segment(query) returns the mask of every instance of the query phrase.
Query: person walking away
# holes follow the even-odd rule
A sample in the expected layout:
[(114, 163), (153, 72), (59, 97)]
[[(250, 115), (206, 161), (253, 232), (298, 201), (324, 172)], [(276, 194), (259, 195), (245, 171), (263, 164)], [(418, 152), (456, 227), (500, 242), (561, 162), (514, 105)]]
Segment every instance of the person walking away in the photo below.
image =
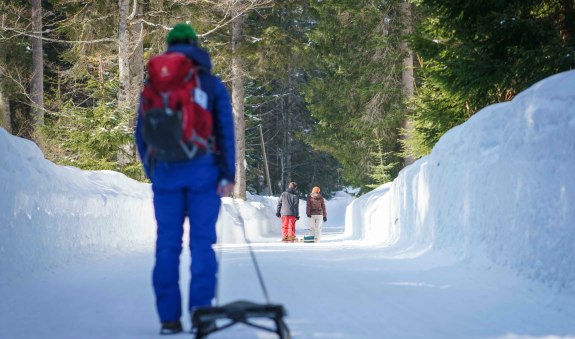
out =
[(306, 214), (309, 219), (310, 217), (310, 230), (315, 242), (320, 242), (321, 234), (323, 223), (327, 221), (327, 213), (324, 199), (320, 193), (320, 188), (316, 186), (317, 187), (313, 187), (311, 194), (308, 195), (306, 207)]
[[(190, 316), (195, 308), (210, 306), (215, 295), (217, 267), (216, 257), (212, 246), (216, 241), (216, 224), (221, 204), (221, 197), (229, 195), (233, 189), (235, 173), (235, 148), (234, 125), (231, 104), (228, 92), (220, 79), (210, 73), (212, 65), (209, 54), (199, 47), (195, 30), (189, 24), (177, 24), (166, 35), (167, 51), (148, 62), (148, 77), (140, 100), (135, 137), (138, 150), (147, 177), (151, 180), (157, 230), (153, 284), (157, 310), (161, 324), (161, 334), (175, 334), (183, 331), (181, 322), (182, 310), (181, 293), (179, 287), (179, 259), (182, 249), (183, 224), (187, 215), (189, 222), (189, 245), (192, 258), (188, 305)], [(172, 131), (181, 138), (174, 138), (175, 143), (171, 143)], [(175, 116), (180, 117), (175, 122), (171, 119)], [(179, 86), (184, 86), (185, 90), (180, 90)], [(191, 119), (187, 114), (195, 114)]]
[(297, 184), (294, 182), (290, 182), (287, 189), (281, 194), (278, 202), (276, 216), (282, 220), (282, 242), (292, 242), (296, 240), (296, 230), (295, 228), (296, 220), (299, 220), (299, 200), (297, 192)]

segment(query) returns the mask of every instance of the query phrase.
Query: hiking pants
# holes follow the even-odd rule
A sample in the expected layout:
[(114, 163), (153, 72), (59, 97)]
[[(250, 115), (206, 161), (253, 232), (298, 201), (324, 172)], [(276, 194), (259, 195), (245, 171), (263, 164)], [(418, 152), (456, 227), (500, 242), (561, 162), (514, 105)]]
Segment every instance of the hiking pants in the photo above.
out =
[(157, 164), (152, 180), (155, 213), (157, 224), (156, 259), (153, 275), (153, 283), (157, 309), (161, 322), (172, 322), (180, 320), (182, 314), (181, 297), (179, 286), (179, 259), (182, 249), (183, 224), (186, 216), (188, 216), (190, 226), (189, 243), (192, 258), (189, 291), (188, 309), (192, 310), (197, 307), (210, 305), (215, 295), (217, 267), (216, 257), (212, 246), (216, 241), (216, 224), (221, 203), (220, 197), (216, 193), (217, 182), (219, 172), (214, 162), (213, 157), (209, 156), (181, 163)]
[(287, 237), (295, 237), (296, 228), (295, 230), (296, 217), (291, 215), (281, 216), (282, 224), (282, 239), (284, 239)]
[(311, 215), (310, 224), (310, 229), (311, 233), (314, 237), (316, 242), (319, 242), (320, 240), (323, 222), (323, 215)]

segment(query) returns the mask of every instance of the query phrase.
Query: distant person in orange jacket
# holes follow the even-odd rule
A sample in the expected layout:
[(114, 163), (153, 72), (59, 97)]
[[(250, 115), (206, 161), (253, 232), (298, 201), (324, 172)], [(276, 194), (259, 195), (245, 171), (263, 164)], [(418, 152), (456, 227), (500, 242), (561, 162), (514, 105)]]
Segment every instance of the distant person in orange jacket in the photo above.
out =
[(281, 194), (278, 202), (276, 216), (282, 220), (282, 242), (292, 242), (296, 240), (295, 232), (296, 232), (295, 226), (296, 220), (299, 220), (299, 198), (296, 189), (298, 185), (294, 182), (290, 182), (286, 191)]
[(310, 230), (315, 242), (319, 242), (321, 237), (321, 233), (323, 222), (327, 222), (327, 212), (324, 199), (320, 193), (320, 188), (316, 186), (312, 188), (312, 193), (308, 195), (307, 201), (306, 212), (308, 218), (311, 218), (310, 223)]

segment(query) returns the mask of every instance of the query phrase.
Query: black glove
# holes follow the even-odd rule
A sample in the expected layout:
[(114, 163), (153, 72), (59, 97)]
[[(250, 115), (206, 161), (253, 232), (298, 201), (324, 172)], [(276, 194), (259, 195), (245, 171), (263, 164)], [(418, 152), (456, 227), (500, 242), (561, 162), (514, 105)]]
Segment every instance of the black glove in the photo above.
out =
[(296, 216), (296, 220), (299, 220), (301, 218), (298, 216)]
[(281, 217), (281, 213), (277, 212), (279, 213), (276, 213), (276, 215), (279, 219)]
[(327, 217), (325, 215), (323, 218), (324, 223), (325, 222), (327, 221)]
[(311, 218), (311, 215), (309, 214), (306, 215), (308, 216), (306, 217)]

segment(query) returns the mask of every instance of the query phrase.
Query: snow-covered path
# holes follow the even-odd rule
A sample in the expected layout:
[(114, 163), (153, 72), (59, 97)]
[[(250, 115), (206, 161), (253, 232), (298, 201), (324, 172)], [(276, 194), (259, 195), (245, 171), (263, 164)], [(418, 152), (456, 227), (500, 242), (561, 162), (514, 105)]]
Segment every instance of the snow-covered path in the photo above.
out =
[[(317, 244), (258, 243), (254, 246), (272, 301), (284, 304), (288, 311), (287, 322), (295, 338), (490, 338), (575, 338), (575, 297), (556, 293), (546, 287), (520, 278), (500, 268), (460, 262), (436, 252), (413, 259), (398, 259), (386, 255), (386, 251), (356, 242), (331, 241), (328, 235), (323, 243)], [(87, 265), (73, 265), (40, 275), (34, 279), (0, 285), (0, 338), (159, 338), (151, 284), (152, 251), (98, 260)], [(264, 302), (247, 247), (243, 245), (225, 245), (221, 251), (221, 270), (220, 303), (243, 299)], [(234, 328), (210, 337), (217, 338), (272, 338), (276, 336), (239, 325)], [(188, 254), (184, 251), (182, 264), (182, 283), (187, 281)]]

